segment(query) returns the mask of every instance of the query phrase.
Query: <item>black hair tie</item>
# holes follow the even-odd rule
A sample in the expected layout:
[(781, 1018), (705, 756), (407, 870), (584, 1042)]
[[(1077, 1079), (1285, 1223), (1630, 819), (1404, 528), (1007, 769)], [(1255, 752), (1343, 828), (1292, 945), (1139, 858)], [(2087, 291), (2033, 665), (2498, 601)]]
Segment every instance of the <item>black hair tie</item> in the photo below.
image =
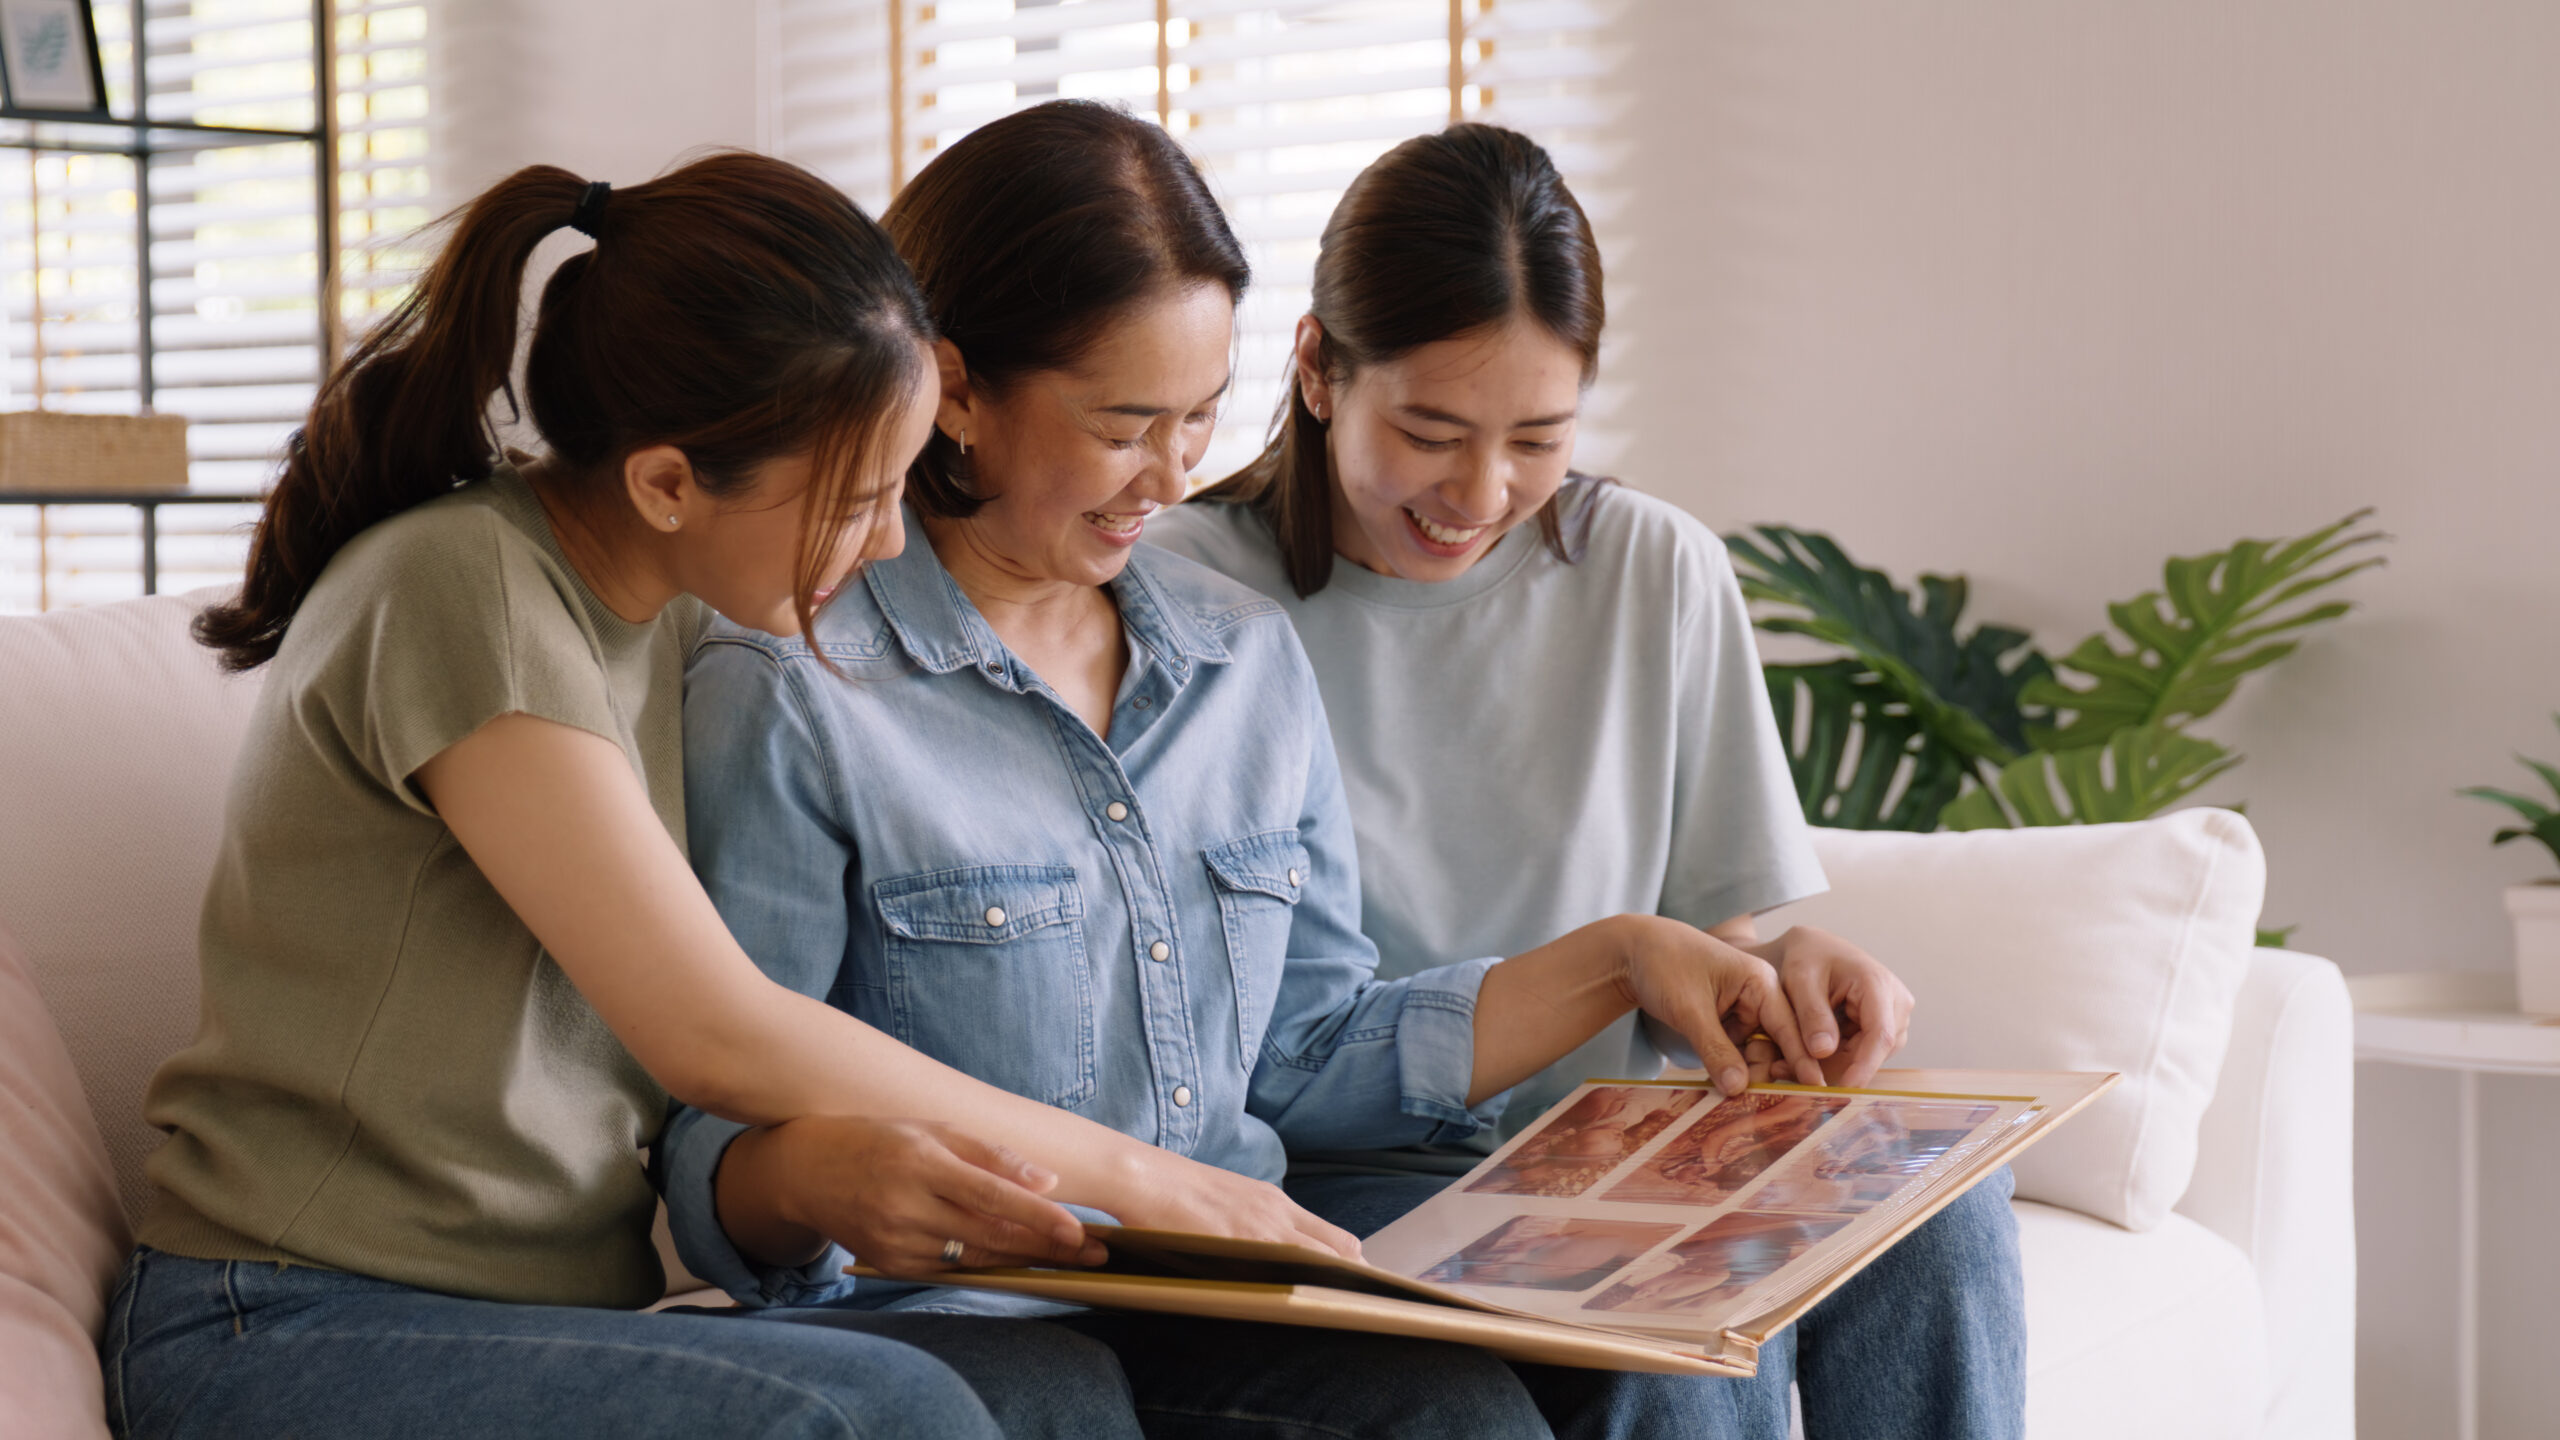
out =
[(607, 199), (612, 188), (610, 182), (596, 181), (587, 185), (568, 222), (571, 227), (593, 238), (599, 235), (597, 228)]

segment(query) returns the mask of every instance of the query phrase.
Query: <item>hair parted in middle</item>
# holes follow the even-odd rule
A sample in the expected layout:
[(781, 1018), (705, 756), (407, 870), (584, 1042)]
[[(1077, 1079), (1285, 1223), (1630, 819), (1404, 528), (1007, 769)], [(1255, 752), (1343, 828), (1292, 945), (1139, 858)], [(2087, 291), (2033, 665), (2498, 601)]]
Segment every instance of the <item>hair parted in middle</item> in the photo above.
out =
[[(1325, 226), (1314, 272), (1311, 314), (1323, 331), (1318, 362), (1336, 382), (1434, 343), (1492, 329), (1518, 317), (1532, 320), (1579, 354), (1585, 387), (1596, 377), (1605, 313), (1601, 259), (1586, 217), (1543, 147), (1516, 131), (1471, 121), (1402, 142), (1353, 179)], [(1266, 449), (1242, 469), (1203, 492), (1198, 499), (1247, 505), (1273, 530), (1291, 584), (1302, 598), (1324, 588), (1333, 570), (1332, 481), (1325, 429), (1301, 393), (1294, 364)], [(1569, 484), (1537, 514), (1544, 541), (1562, 560), (1577, 559), (1581, 543), (1567, 533), (1565, 509), (1590, 493), (1590, 484)]]
[[(977, 392), (996, 398), (1031, 374), (1075, 368), (1110, 325), (1138, 304), (1189, 285), (1218, 284), (1239, 300), (1251, 278), (1248, 262), (1197, 164), (1163, 128), (1093, 100), (1058, 100), (1030, 107), (976, 129), (930, 161), (885, 209), (881, 223), (916, 275), (936, 330), (958, 349)], [(937, 430), (909, 472), (907, 495), (926, 516), (962, 519), (985, 503), (974, 483), (974, 465), (955, 438)]]

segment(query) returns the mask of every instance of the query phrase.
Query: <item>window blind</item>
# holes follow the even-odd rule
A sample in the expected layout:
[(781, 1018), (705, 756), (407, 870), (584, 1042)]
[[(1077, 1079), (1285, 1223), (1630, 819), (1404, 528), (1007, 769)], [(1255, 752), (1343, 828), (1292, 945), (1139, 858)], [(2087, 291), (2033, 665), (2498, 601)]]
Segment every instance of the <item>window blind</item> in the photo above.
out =
[[(1257, 279), (1240, 314), (1236, 387), (1197, 480), (1221, 477), (1259, 450), (1280, 397), (1294, 321), (1305, 311), (1321, 227), (1350, 178), (1396, 142), (1464, 117), (1511, 125), (1546, 144), (1591, 216), (1606, 258), (1618, 257), (1617, 103), (1609, 91), (1617, 0), (949, 0), (931, 4), (843, 0), (772, 0), (769, 133), (776, 152), (825, 173), (875, 211), (919, 167), (974, 127), (1057, 96), (1107, 99), (1161, 122), (1201, 160), (1252, 260)], [(1607, 369), (1587, 403), (1575, 463), (1606, 470), (1623, 445)], [(1610, 361), (1626, 352), (1627, 296), (1613, 286)]]
[[(335, 0), (327, 65), (316, 52), (310, 0), (110, 0), (96, 9), (110, 108), (120, 118), (140, 113), (156, 123), (314, 131), (323, 77), (335, 85), (334, 234), (322, 235), (323, 178), (314, 141), (216, 145), (214, 136), (158, 130), (149, 157), (0, 148), (0, 263), (6, 266), (5, 359), (0, 362), (0, 406), (127, 414), (146, 408), (189, 417), (190, 479), (195, 488), (250, 492), (263, 486), (314, 392), (326, 347), (360, 331), (397, 301), (421, 260), (406, 238), (427, 220), (425, 0)], [(0, 609), (23, 610), (120, 598), (141, 589), (140, 515), (129, 507), (0, 507)], [(236, 581), (253, 507), (173, 506), (158, 511), (162, 590)], [(335, 325), (323, 326), (323, 252), (333, 240)], [(147, 347), (140, 285), (151, 300)], [(151, 236), (145, 261), (137, 219)], [(136, 66), (137, 11), (144, 49)]]

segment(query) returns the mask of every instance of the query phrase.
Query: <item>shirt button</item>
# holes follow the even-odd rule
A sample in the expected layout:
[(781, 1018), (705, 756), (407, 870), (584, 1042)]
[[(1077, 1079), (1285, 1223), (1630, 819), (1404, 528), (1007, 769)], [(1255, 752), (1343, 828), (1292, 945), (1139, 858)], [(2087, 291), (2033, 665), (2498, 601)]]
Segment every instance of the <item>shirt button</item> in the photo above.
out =
[(1140, 710), (1151, 708), (1152, 698), (1145, 696), (1138, 696), (1133, 702), (1133, 707)]
[(1115, 801), (1107, 806), (1105, 812), (1108, 819), (1115, 822), (1125, 821), (1129, 814), (1128, 807), (1123, 803)]
[(1007, 912), (1000, 906), (991, 906), (985, 911), (983, 919), (988, 927), (1001, 927), (1007, 919)]
[(1192, 1093), (1188, 1087), (1178, 1085), (1174, 1090), (1172, 1098), (1177, 1107), (1186, 1108), (1190, 1105), (1192, 1098)]
[(1151, 959), (1159, 962), (1168, 960), (1170, 955), (1170, 947), (1166, 942), (1158, 941), (1150, 945), (1148, 953)]
[(1288, 884), (1293, 887), (1301, 886), (1301, 875), (1298, 869), (1291, 868), (1286, 871), (1286, 879)]

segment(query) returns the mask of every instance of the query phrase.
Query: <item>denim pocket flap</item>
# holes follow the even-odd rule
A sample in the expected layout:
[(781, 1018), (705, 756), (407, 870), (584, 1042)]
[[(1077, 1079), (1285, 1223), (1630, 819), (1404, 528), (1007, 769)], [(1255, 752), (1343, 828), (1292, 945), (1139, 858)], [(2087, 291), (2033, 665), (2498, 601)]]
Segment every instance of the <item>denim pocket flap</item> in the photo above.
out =
[(874, 888), (875, 901), (887, 930), (906, 939), (997, 945), (1047, 927), (1081, 921), (1085, 910), (1075, 871), (1071, 866), (997, 865), (929, 872), (880, 882)]
[(1257, 893), (1295, 905), (1310, 874), (1309, 855), (1295, 830), (1273, 830), (1250, 835), (1206, 851), (1206, 863), (1219, 885), (1230, 891)]

